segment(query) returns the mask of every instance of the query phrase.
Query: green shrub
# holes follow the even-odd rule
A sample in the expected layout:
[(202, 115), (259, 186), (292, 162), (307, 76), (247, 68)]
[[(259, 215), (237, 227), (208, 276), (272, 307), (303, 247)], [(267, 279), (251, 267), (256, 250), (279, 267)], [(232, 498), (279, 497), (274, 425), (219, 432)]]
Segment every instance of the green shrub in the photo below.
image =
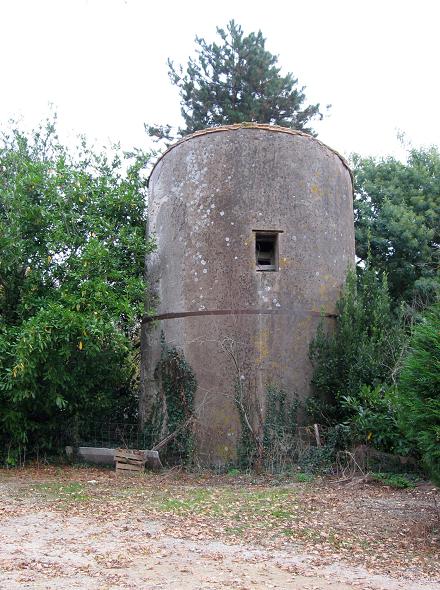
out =
[(434, 481), (440, 485), (440, 304), (436, 303), (414, 328), (410, 351), (405, 361), (399, 382), (400, 405), (399, 419), (402, 428), (410, 440), (414, 441), (421, 454), (423, 463)]
[(407, 337), (405, 331), (402, 312), (393, 310), (385, 275), (378, 275), (369, 264), (357, 277), (354, 271), (348, 273), (346, 284), (337, 305), (338, 316), (334, 330), (326, 330), (323, 321), (319, 327), (315, 339), (311, 342), (310, 355), (314, 368), (312, 383), (316, 394), (308, 401), (307, 408), (313, 421), (328, 425), (345, 424), (351, 429), (355, 442), (364, 442), (374, 438), (373, 444), (381, 450), (393, 452), (407, 446), (397, 425), (395, 405), (394, 381)]
[(332, 473), (338, 451), (351, 446), (351, 435), (350, 428), (345, 425), (339, 424), (328, 429), (326, 436), (326, 440), (324, 445), (319, 447), (311, 446), (298, 458), (298, 466), (305, 474), (323, 474)]
[(402, 474), (390, 473), (384, 473), (380, 472), (376, 473), (372, 472), (370, 475), (373, 480), (388, 486), (398, 489), (402, 489), (414, 487), (414, 481), (411, 481), (409, 478)]
[(30, 456), (55, 453), (67, 443), (69, 426), (77, 421), (87, 427), (97, 422), (136, 420), (136, 390), (132, 381), (136, 366), (135, 355), (139, 322), (144, 310), (144, 257), (153, 245), (145, 240), (145, 198), (146, 184), (143, 169), (148, 158), (138, 152), (127, 160), (121, 155), (110, 156), (92, 151), (83, 139), (76, 149), (68, 150), (59, 143), (53, 119), (30, 134), (13, 128), (0, 135), (0, 462), (19, 463)]
[[(238, 449), (238, 466), (242, 469), (254, 468), (259, 469), (264, 469), (273, 473), (284, 472), (292, 463), (294, 453), (295, 439), (299, 401), (295, 396), (291, 397), (287, 395), (286, 391), (272, 384), (267, 386), (265, 392), (265, 407), (264, 414), (259, 409), (259, 403), (254, 397), (247, 383), (237, 383), (236, 390), (236, 404), (241, 424), (241, 434)], [(248, 422), (254, 425), (252, 432), (248, 426)]]
[(334, 451), (330, 447), (325, 446), (321, 447), (309, 447), (301, 456), (298, 461), (298, 466), (304, 474), (324, 474), (331, 473), (335, 458)]
[(372, 445), (376, 448), (403, 455), (407, 455), (410, 450), (410, 444), (402, 432), (398, 422), (398, 392), (395, 386), (379, 385), (375, 387), (364, 385), (356, 395), (342, 397), (341, 405), (350, 415), (348, 420), (354, 441)]
[(297, 425), (297, 416), (299, 405), (299, 401), (296, 397), (291, 400), (289, 400), (284, 390), (274, 386), (268, 386), (266, 390), (266, 409), (263, 428), (263, 435), (264, 457), (265, 468), (273, 472), (285, 470), (288, 465), (291, 464), (294, 453), (294, 443)]
[(309, 483), (313, 482), (315, 478), (312, 474), (299, 472), (294, 477), (295, 480), (299, 483)]

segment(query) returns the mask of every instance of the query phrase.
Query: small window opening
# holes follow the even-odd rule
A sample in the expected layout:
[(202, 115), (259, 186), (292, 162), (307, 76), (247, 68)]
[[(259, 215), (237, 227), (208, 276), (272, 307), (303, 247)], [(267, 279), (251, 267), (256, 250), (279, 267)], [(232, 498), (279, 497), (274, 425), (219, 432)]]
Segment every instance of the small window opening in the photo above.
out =
[(257, 271), (278, 271), (278, 233), (256, 232), (255, 234), (256, 256), (256, 267)]

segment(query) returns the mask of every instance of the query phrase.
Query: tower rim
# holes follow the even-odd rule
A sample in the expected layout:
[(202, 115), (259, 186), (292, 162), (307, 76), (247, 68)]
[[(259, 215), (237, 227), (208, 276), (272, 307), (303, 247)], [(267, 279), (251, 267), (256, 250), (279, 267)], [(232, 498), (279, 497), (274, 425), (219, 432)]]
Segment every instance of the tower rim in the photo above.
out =
[(294, 136), (301, 136), (317, 143), (331, 152), (338, 157), (344, 166), (348, 170), (353, 185), (353, 173), (346, 159), (336, 150), (332, 148), (325, 143), (310, 134), (303, 131), (277, 125), (244, 122), (242, 123), (206, 128), (185, 136), (169, 146), (158, 158), (154, 164), (147, 181), (148, 186), (157, 165), (161, 162), (163, 158), (175, 148), (186, 142), (196, 138), (214, 133), (233, 131), (245, 130), (249, 129), (266, 131), (274, 133), (282, 133)]

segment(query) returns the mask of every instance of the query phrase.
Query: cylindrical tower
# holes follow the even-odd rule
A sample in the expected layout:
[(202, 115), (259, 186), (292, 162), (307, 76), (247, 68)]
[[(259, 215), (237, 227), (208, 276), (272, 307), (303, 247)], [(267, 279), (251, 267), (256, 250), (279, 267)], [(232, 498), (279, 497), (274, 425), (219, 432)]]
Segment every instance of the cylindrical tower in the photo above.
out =
[(309, 346), (323, 312), (332, 316), (349, 265), (354, 265), (353, 191), (351, 173), (342, 157), (313, 137), (298, 131), (267, 125), (246, 124), (208, 129), (184, 138), (166, 151), (156, 164), (150, 178), (149, 232), (157, 237), (157, 251), (147, 259), (147, 275), (151, 292), (157, 296), (156, 320), (143, 323), (142, 380), (143, 385), (141, 409), (146, 415), (158, 386), (155, 370), (160, 357), (160, 337), (183, 352), (197, 379), (196, 407), (198, 416), (198, 456), (204, 463), (227, 462), (234, 457), (240, 429), (238, 392), (244, 389), (264, 411), (265, 390), (274, 386), (303, 399), (310, 394), (311, 366), (309, 360)]

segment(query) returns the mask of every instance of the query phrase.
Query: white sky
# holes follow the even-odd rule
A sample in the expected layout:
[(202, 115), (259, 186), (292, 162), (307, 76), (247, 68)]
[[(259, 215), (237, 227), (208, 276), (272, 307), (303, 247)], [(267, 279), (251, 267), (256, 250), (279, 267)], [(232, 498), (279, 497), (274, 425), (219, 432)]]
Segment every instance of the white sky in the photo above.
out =
[(267, 40), (266, 48), (277, 55), (284, 72), (291, 71), (305, 87), (308, 101), (333, 105), (328, 118), (314, 125), (321, 140), (346, 155), (355, 151), (365, 155), (402, 154), (396, 135), (399, 129), (414, 146), (440, 143), (439, 21), (440, 7), (438, 0), (363, 0), (259, 1), (224, 0), (216, 3), (196, 0), (179, 0), (0, 0), (0, 48), (1, 62), (0, 123), (3, 127), (9, 118), (21, 118), (26, 126), (32, 126), (48, 114), (48, 103), (54, 103), (64, 137), (81, 132), (100, 144), (119, 140), (124, 148), (149, 145), (142, 124), (150, 122), (179, 124), (179, 94), (168, 80), (166, 60), (169, 56), (177, 63), (186, 63), (187, 57), (194, 52), (194, 38), (196, 34), (210, 40), (215, 39), (215, 26), (224, 26), (232, 17), (248, 32), (261, 29)]

